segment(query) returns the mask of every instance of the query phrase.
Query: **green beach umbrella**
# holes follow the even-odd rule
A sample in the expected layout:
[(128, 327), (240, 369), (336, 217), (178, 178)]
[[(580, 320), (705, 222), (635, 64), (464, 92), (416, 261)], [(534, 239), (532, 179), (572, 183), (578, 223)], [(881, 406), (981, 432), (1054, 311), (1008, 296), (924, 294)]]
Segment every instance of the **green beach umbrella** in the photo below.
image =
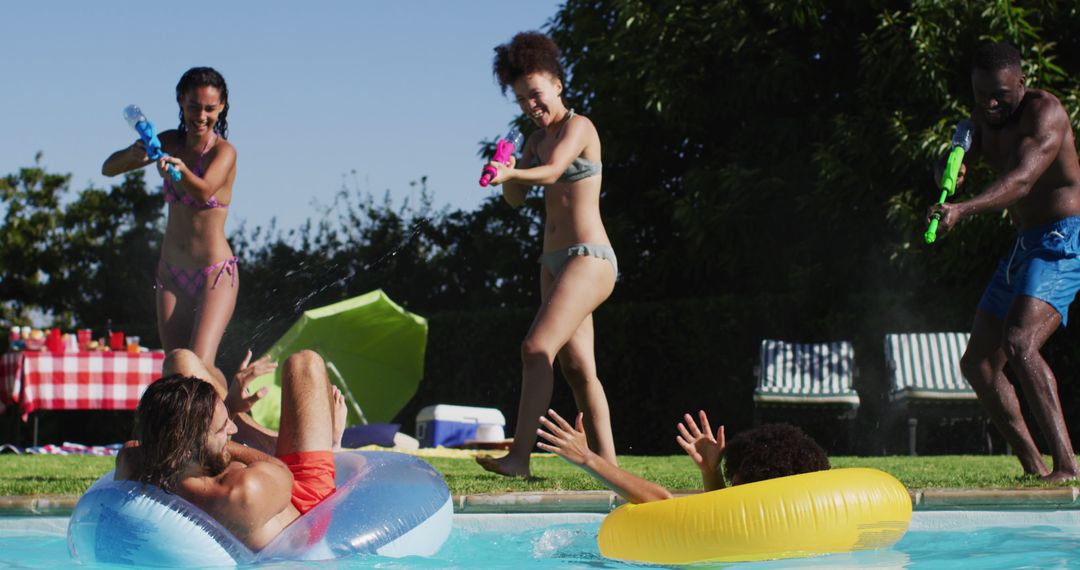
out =
[[(304, 312), (294, 325), (266, 352), (280, 366), (288, 356), (303, 349), (315, 350), (325, 359), (330, 380), (342, 390), (349, 408), (348, 425), (361, 423), (390, 421), (415, 393), (422, 377), (427, 333), (427, 320), (405, 310), (388, 298), (381, 289), (333, 304)], [(268, 394), (256, 403), (251, 413), (255, 420), (266, 427), (278, 429), (281, 400), (280, 368), (273, 373), (261, 376), (252, 381), (250, 389), (253, 393), (263, 386), (270, 387)]]

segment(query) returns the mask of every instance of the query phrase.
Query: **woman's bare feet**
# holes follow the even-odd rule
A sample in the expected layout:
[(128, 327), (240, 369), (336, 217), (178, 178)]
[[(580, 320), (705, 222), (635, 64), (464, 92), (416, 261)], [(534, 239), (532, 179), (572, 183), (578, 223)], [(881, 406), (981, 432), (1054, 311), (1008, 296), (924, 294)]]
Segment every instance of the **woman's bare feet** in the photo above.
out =
[(486, 470), (504, 476), (531, 478), (531, 474), (528, 459), (524, 462), (517, 462), (509, 455), (498, 458), (485, 455), (475, 457), (477, 463)]
[(336, 452), (341, 450), (341, 442), (344, 431), (346, 427), (346, 420), (348, 411), (346, 406), (344, 397), (339, 388), (335, 386), (331, 386), (334, 400), (333, 419), (333, 432), (334, 436), (332, 446), (332, 451)]

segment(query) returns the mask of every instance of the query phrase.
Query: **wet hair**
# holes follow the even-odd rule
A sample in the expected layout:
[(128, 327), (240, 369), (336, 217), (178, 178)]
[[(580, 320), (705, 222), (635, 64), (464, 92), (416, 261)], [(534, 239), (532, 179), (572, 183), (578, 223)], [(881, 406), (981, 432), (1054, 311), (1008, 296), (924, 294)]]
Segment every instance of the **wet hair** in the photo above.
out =
[[(227, 85), (222, 75), (212, 67), (193, 67), (184, 73), (176, 86), (176, 97), (179, 105), (184, 95), (192, 89), (207, 86), (219, 89), (221, 102), (223, 106), (213, 130), (223, 138), (227, 139), (228, 131), (227, 116), (229, 108)], [(182, 134), (186, 132), (187, 128), (185, 124), (182, 105), (179, 114), (180, 123), (178, 129)]]
[(503, 94), (521, 77), (538, 72), (546, 72), (565, 83), (565, 71), (559, 59), (560, 50), (551, 38), (540, 32), (531, 31), (516, 34), (510, 42), (496, 47), (493, 70)]
[(992, 72), (1008, 68), (1021, 69), (1021, 59), (1019, 51), (1011, 45), (1005, 42), (985, 43), (978, 47), (973, 58), (972, 65), (973, 69), (980, 69), (984, 71)]
[(218, 398), (213, 386), (201, 379), (174, 374), (160, 379), (151, 384), (141, 398), (136, 411), (136, 438), (140, 443), (139, 448), (142, 458), (139, 481), (157, 486), (170, 491), (174, 488), (182, 468), (192, 462), (202, 465), (211, 463), (206, 444)]
[(830, 468), (827, 456), (822, 448), (799, 428), (785, 423), (768, 424), (740, 433), (726, 444), (724, 473), (730, 481), (736, 473), (740, 476), (739, 484), (744, 484), (797, 474), (826, 470)]

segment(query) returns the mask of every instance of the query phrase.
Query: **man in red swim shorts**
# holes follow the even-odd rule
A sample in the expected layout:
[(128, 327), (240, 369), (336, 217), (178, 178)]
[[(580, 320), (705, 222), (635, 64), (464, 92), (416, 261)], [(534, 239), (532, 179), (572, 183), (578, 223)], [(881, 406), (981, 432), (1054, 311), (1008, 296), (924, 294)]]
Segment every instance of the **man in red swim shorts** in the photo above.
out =
[(198, 377), (175, 374), (154, 382), (145, 392), (136, 411), (137, 439), (118, 456), (116, 477), (152, 484), (181, 496), (207, 512), (253, 550), (261, 549), (297, 518), (335, 491), (333, 452), (341, 436), (343, 417), (335, 423), (334, 416), (344, 411), (327, 378), (323, 358), (311, 351), (302, 351), (289, 357), (283, 365), (280, 431), (276, 435), (274, 456), (230, 440), (238, 429), (214, 384)]

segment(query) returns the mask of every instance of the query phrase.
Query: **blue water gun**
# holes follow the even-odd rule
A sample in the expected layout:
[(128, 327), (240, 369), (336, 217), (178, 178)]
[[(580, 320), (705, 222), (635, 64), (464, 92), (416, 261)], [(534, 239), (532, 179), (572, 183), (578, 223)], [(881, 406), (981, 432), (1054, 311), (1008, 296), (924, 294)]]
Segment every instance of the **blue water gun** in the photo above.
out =
[[(129, 105), (124, 109), (123, 114), (125, 120), (139, 135), (145, 146), (147, 157), (151, 160), (156, 161), (169, 155), (164, 153), (152, 122), (148, 120), (137, 105)], [(173, 182), (180, 182), (182, 174), (170, 163), (167, 167), (169, 175)]]

